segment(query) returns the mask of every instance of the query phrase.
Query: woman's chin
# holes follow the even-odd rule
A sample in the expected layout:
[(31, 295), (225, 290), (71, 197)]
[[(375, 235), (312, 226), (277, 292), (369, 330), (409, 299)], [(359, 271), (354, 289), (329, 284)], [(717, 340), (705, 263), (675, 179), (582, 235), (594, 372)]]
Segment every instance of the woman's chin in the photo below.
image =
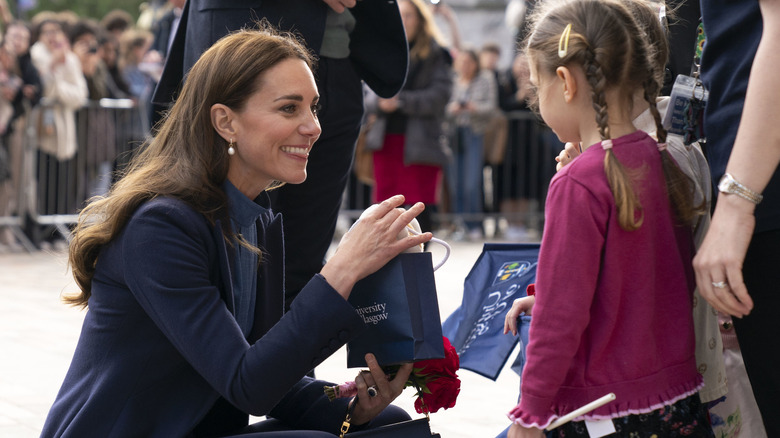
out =
[(293, 177), (287, 178), (284, 182), (288, 184), (300, 184), (304, 182), (307, 178), (307, 174), (305, 172), (301, 175), (298, 175)]

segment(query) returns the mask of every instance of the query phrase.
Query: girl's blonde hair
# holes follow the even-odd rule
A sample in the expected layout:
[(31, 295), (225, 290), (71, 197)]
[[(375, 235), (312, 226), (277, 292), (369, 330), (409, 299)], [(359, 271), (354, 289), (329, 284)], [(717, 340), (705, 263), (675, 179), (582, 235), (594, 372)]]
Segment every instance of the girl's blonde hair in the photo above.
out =
[(203, 54), (189, 72), (181, 93), (160, 125), (157, 135), (146, 143), (139, 154), (134, 157), (123, 178), (118, 181), (106, 197), (94, 199), (81, 211), (69, 249), (69, 262), (75, 279), (81, 290), (80, 294), (63, 298), (69, 304), (86, 306), (91, 293), (91, 284), (99, 254), (102, 248), (118, 235), (133, 213), (141, 204), (156, 197), (165, 196), (180, 199), (205, 216), (211, 224), (221, 220), (226, 241), (231, 235), (227, 213), (227, 198), (222, 186), (228, 171), (228, 144), (213, 128), (210, 115), (212, 104), (221, 103), (236, 111), (241, 111), (250, 97), (262, 86), (264, 72), (286, 59), (295, 58), (303, 60), (313, 70), (313, 56), (294, 36), (278, 33), (266, 23), (259, 23), (260, 30), (241, 30), (222, 38)]
[[(553, 74), (559, 66), (579, 65), (583, 70), (591, 88), (592, 102), (600, 135), (603, 140), (611, 139), (606, 93), (614, 89), (625, 106), (630, 108), (637, 90), (642, 90), (656, 124), (656, 134), (659, 143), (665, 143), (667, 136), (656, 103), (662, 84), (665, 59), (662, 64), (656, 44), (649, 40), (648, 31), (640, 25), (625, 4), (610, 0), (570, 0), (549, 2), (535, 13), (533, 29), (526, 41), (527, 52), (538, 71)], [(632, 184), (635, 175), (640, 169), (625, 169), (610, 148), (606, 150), (604, 165), (606, 175), (615, 200), (620, 224), (623, 229), (634, 230), (641, 226), (643, 219), (642, 207)], [(678, 221), (690, 225), (699, 211), (693, 205), (693, 191), (691, 181), (675, 164), (668, 151), (661, 151), (668, 196)], [(567, 50), (559, 51), (565, 38)], [(570, 26), (568, 38), (563, 32)], [(657, 37), (657, 29), (652, 31), (653, 37)]]

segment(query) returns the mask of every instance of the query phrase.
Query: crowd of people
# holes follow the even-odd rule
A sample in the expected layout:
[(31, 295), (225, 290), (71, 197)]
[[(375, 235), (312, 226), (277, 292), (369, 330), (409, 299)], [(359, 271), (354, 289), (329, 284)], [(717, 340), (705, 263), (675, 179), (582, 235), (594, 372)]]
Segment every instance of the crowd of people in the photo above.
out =
[[(420, 219), (424, 231), (445, 226), (455, 233), (452, 238), (478, 240), (486, 235), (483, 222), (485, 213), (502, 213), (506, 219), (498, 232), (515, 241), (539, 236), (526, 233), (532, 206), (541, 206), (553, 166), (544, 164), (558, 145), (532, 116), (524, 102), (530, 88), (522, 55), (507, 69), (498, 69), (501, 47), (489, 42), (478, 50), (461, 41), (454, 11), (447, 4), (435, 5), (411, 0), (398, 3), (414, 11), (406, 13), (405, 31), (411, 50), (412, 63), (407, 87), (399, 95), (383, 101), (366, 92), (366, 120), (379, 120), (369, 136), (376, 174), (372, 202), (393, 191), (405, 194), (410, 203), (420, 199), (430, 206)], [(4, 127), (0, 165), (0, 217), (26, 215), (20, 199), (22, 144), (25, 123), (36, 125), (35, 176), (39, 182), (31, 202), (32, 216), (74, 214), (90, 196), (105, 194), (114, 181), (113, 172), (128, 160), (124, 153), (141, 143), (165, 106), (152, 104), (152, 94), (159, 80), (183, 11), (184, 1), (153, 2), (155, 12), (135, 21), (126, 12), (115, 10), (98, 21), (78, 17), (70, 12), (40, 12), (26, 22), (9, 19), (4, 40), (8, 103), (13, 103), (13, 110), (0, 111), (0, 122)], [(55, 228), (26, 221), (25, 234), (37, 247), (64, 246), (64, 235)], [(128, 99), (133, 102), (132, 117), (127, 117), (122, 110), (100, 108), (100, 99)], [(0, 250), (22, 250), (10, 227), (0, 229)], [(451, 213), (449, 220), (434, 223), (435, 213)], [(506, 113), (525, 114), (508, 126)], [(437, 22), (446, 24), (447, 37), (438, 29)], [(78, 158), (86, 164), (76, 170)], [(75, 181), (66, 188), (60, 181)], [(434, 72), (430, 66), (433, 58), (437, 64)]]
[[(129, 13), (119, 10), (111, 11), (99, 21), (80, 17), (71, 12), (40, 12), (24, 22), (7, 14), (8, 6), (4, 0), (1, 4), (3, 37), (0, 52), (0, 192), (0, 217), (23, 216), (32, 210), (33, 214), (74, 214), (90, 196), (106, 193), (111, 182), (111, 173), (116, 167), (116, 159), (128, 140), (141, 141), (150, 130), (152, 121), (151, 93), (160, 77), (171, 27), (169, 17), (181, 12), (183, 1), (158, 2), (157, 18), (150, 20), (148, 28), (140, 27)], [(31, 141), (35, 143), (36, 155), (34, 174), (40, 184), (31, 206), (26, 207), (20, 198), (29, 182), (22, 177), (23, 144)], [(31, 224), (25, 228), (27, 238), (38, 246), (63, 245), (63, 236), (52, 228)], [(123, 119), (116, 117), (116, 112), (99, 107), (100, 99), (126, 99), (137, 115)], [(16, 251), (21, 250), (19, 238), (8, 226), (0, 229), (0, 249)], [(77, 156), (86, 162), (86, 174), (74, 167)], [(132, 135), (115, 136), (117, 131), (133, 131)], [(34, 138), (29, 137), (28, 125), (34, 127)], [(166, 44), (151, 46), (161, 40)]]
[[(377, 99), (367, 91), (365, 127), (365, 150), (373, 156), (373, 174), (365, 179), (363, 166), (356, 169), (361, 180), (367, 180), (372, 187), (374, 200), (381, 200), (389, 192), (403, 193), (410, 200), (421, 200), (429, 206), (420, 221), (423, 230), (452, 232), (451, 239), (479, 241), (486, 236), (486, 214), (502, 214), (504, 222), (492, 232), (516, 241), (539, 237), (529, 232), (531, 203), (541, 206), (554, 167), (550, 160), (559, 144), (531, 113), (526, 103), (530, 91), (527, 63), (522, 53), (517, 55), (508, 69), (499, 68), (502, 49), (500, 44), (488, 42), (477, 48), (462, 40), (451, 7), (414, 0), (399, 1), (411, 55), (409, 76), (404, 89), (392, 99)], [(446, 36), (437, 23), (444, 23), (448, 31)], [(436, 213), (440, 213), (441, 222), (432, 220)], [(521, 21), (526, 13), (518, 11)]]

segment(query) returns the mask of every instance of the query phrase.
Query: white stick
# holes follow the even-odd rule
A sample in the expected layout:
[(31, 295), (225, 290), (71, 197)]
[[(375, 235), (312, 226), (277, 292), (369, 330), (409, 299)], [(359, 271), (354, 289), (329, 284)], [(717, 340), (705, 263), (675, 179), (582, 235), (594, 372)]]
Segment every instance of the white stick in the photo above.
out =
[(546, 428), (548, 431), (556, 428), (574, 419), (575, 418), (585, 414), (614, 400), (616, 397), (614, 393), (610, 393), (583, 406), (557, 419)]

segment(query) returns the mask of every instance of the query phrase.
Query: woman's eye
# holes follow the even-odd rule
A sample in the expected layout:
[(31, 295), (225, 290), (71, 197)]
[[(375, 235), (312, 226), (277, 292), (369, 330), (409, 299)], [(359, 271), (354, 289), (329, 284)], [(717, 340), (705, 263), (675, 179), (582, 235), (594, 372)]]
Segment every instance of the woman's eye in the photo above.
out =
[(321, 110), (321, 105), (318, 103), (311, 106), (312, 115), (313, 114), (318, 116)]
[(286, 105), (281, 108), (281, 112), (282, 111), (289, 114), (294, 114), (297, 108), (296, 105), (290, 104), (291, 105)]

